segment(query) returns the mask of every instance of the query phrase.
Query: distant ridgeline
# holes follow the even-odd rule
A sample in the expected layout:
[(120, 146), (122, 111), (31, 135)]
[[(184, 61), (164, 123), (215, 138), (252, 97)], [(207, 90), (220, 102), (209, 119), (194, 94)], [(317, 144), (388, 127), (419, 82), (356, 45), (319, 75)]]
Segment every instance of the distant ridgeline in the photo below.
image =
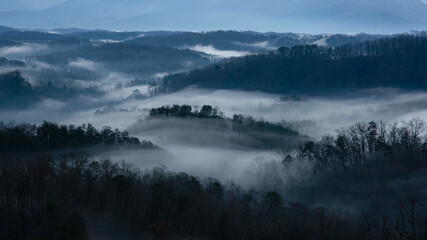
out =
[(104, 127), (99, 131), (90, 124), (78, 126), (71, 125), (67, 126), (45, 121), (39, 126), (32, 124), (17, 124), (0, 122), (0, 152), (26, 152), (52, 150), (56, 150), (75, 149), (91, 147), (110, 147), (114, 146), (119, 147), (142, 148), (159, 148), (152, 143), (146, 140), (140, 141), (138, 138), (130, 136), (126, 130), (122, 132), (117, 129), (113, 130), (109, 126)]
[[(44, 97), (58, 99), (68, 99), (74, 97), (78, 94), (82, 94), (88, 96), (97, 96), (105, 94), (95, 86), (90, 86), (84, 89), (77, 90), (66, 86), (58, 87), (54, 86), (50, 81), (46, 83), (44, 82), (37, 86), (33, 86), (22, 76), (20, 72), (16, 70), (16, 71), (7, 72), (0, 75), (0, 108), (20, 108), (27, 107), (32, 104), (39, 101)], [(10, 64), (14, 64), (16, 66), (20, 65), (20, 61), (11, 61), (5, 60)], [(2, 60), (0, 57), (0, 65), (2, 64)]]
[(206, 121), (207, 124), (219, 131), (232, 132), (245, 135), (255, 139), (265, 147), (272, 148), (280, 148), (286, 145), (297, 145), (303, 141), (308, 141), (307, 137), (299, 135), (299, 133), (288, 126), (278, 123), (273, 123), (260, 119), (254, 119), (252, 116), (239, 114), (234, 114), (232, 118), (227, 118), (220, 110), (209, 105), (205, 105), (198, 109), (193, 110), (192, 106), (186, 105), (174, 105), (172, 106), (164, 106), (150, 109), (149, 119), (162, 118), (178, 118), (191, 120), (204, 119), (212, 121)]
[(38, 101), (40, 99), (37, 95), (33, 90), (31, 84), (22, 77), (18, 71), (15, 71), (3, 74), (0, 74), (0, 107), (22, 107), (32, 102)]
[(159, 87), (159, 92), (171, 92), (179, 90), (191, 85), (197, 85), (204, 88), (221, 89), (235, 89), (253, 91), (260, 91), (283, 94), (336, 94), (365, 89), (383, 87), (389, 87), (407, 89), (427, 89), (427, 34), (423, 32), (415, 35), (401, 35), (397, 37), (344, 45), (336, 48), (321, 47), (313, 45), (297, 46), (291, 48), (283, 47), (274, 52), (260, 53), (238, 58), (232, 58), (207, 67), (189, 72), (165, 76), (163, 84)]
[(9, 60), (3, 57), (0, 57), (0, 67), (24, 67), (26, 66), (24, 62), (16, 60)]

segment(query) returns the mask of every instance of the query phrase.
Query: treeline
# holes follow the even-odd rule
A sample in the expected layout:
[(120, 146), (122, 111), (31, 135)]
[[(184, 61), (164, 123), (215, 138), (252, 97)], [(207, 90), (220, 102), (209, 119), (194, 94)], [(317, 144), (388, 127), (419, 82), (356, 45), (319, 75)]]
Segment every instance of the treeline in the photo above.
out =
[[(244, 189), (230, 181), (223, 183), (213, 178), (202, 179), (183, 173), (168, 172), (163, 168), (142, 171), (126, 162), (113, 163), (107, 158), (96, 161), (84, 152), (73, 152), (54, 157), (47, 154), (35, 155), (21, 159), (0, 154), (0, 235), (0, 239), (88, 239), (87, 221), (94, 219), (104, 222), (106, 231), (116, 228), (128, 230), (141, 238), (168, 239), (190, 238), (211, 239), (309, 239), (317, 240), (354, 239), (387, 239), (420, 240), (427, 239), (427, 214), (425, 188), (427, 163), (426, 138), (427, 125), (422, 119), (417, 118), (400, 124), (395, 123), (387, 124), (380, 122), (360, 123), (338, 130), (336, 137), (328, 136), (316, 142), (308, 142), (302, 145), (297, 156), (286, 156), (281, 167), (296, 171), (291, 164), (303, 158), (313, 162), (312, 175), (302, 182), (295, 179), (285, 183), (289, 191), (285, 193), (267, 188), (262, 190)], [(267, 171), (264, 172), (276, 182), (281, 180)], [(294, 200), (297, 195), (301, 196), (299, 202)]]
[(166, 105), (161, 107), (151, 109), (149, 115), (151, 117), (172, 117), (189, 118), (193, 117), (202, 118), (210, 118), (225, 119), (224, 114), (217, 108), (215, 108), (210, 105), (203, 105), (200, 110), (196, 109), (193, 110), (192, 106), (184, 104), (185, 105), (178, 105), (174, 104), (175, 105), (171, 106)]
[[(198, 238), (205, 239), (310, 239), (316, 240), (355, 239), (385, 239), (422, 240), (426, 238), (427, 229), (425, 225), (426, 217), (420, 202), (413, 199), (409, 205), (403, 200), (401, 208), (391, 211), (397, 214), (397, 219), (385, 217), (381, 220), (379, 215), (361, 214), (357, 213), (351, 214), (339, 210), (333, 210), (326, 207), (308, 207), (298, 202), (291, 202), (275, 191), (260, 192), (253, 190), (245, 190), (232, 182), (224, 184), (213, 178), (202, 179), (183, 173), (168, 172), (163, 168), (142, 171), (125, 162), (113, 163), (109, 159), (91, 160), (87, 154), (81, 152), (61, 155), (57, 159), (45, 154), (31, 159), (21, 160), (2, 157), (0, 167), (0, 235), (0, 239), (88, 239), (88, 231), (86, 219), (96, 219), (104, 224), (108, 236), (108, 231), (114, 232), (114, 228), (126, 229), (142, 239), (149, 237), (156, 239)], [(394, 201), (395, 197), (387, 200)]]
[(243, 132), (258, 131), (266, 133), (271, 132), (278, 134), (293, 136), (299, 136), (299, 132), (287, 126), (281, 125), (283, 124), (269, 122), (262, 119), (256, 119), (249, 115), (234, 114), (232, 120), (232, 124), (233, 130), (239, 132)]
[(425, 181), (427, 181), (427, 127), (426, 122), (418, 118), (407, 121), (387, 124), (383, 122), (358, 123), (351, 126), (337, 130), (336, 136), (326, 136), (318, 141), (308, 141), (295, 151), (283, 149), (280, 161), (272, 160), (258, 163), (250, 172), (251, 182), (262, 189), (276, 190), (284, 196), (294, 201), (301, 201), (309, 206), (325, 205), (331, 208), (341, 208), (353, 214), (352, 218), (362, 222), (357, 231), (366, 231), (367, 235), (359, 239), (427, 239), (427, 198)]
[(130, 136), (126, 130), (122, 132), (117, 129), (113, 129), (107, 125), (100, 130), (98, 130), (90, 124), (84, 124), (80, 126), (68, 125), (59, 125), (55, 123), (44, 121), (41, 125), (29, 124), (22, 124), (6, 123), (0, 122), (0, 152), (16, 153), (52, 150), (62, 150), (74, 148), (80, 148), (102, 146), (132, 147), (139, 148), (158, 148), (148, 140), (140, 141), (138, 138)]
[(168, 106), (168, 105), (156, 108), (152, 108), (150, 111), (149, 117), (153, 118), (160, 117), (196, 118), (205, 119), (216, 119), (223, 120), (231, 124), (231, 130), (239, 133), (243, 133), (251, 135), (262, 141), (267, 145), (275, 146), (284, 142), (276, 138), (268, 140), (268, 138), (273, 138), (273, 136), (267, 136), (268, 133), (273, 133), (279, 135), (293, 136), (296, 137), (300, 135), (297, 131), (290, 128), (279, 123), (273, 123), (260, 119), (256, 119), (249, 115), (234, 114), (232, 118), (227, 118), (219, 108), (213, 107), (210, 105), (204, 105), (199, 109), (193, 109), (193, 107), (189, 105), (178, 105), (174, 104), (173, 106)]
[[(53, 85), (51, 81), (42, 82), (38, 85), (34, 86), (24, 78), (18, 70), (0, 74), (0, 108), (25, 108), (45, 98), (61, 99), (60, 100), (75, 98), (78, 95), (82, 95), (96, 97), (103, 95), (106, 92), (101, 90), (96, 86), (91, 85), (85, 88), (79, 89), (68, 87), (64, 84), (60, 87)], [(66, 74), (68, 78), (75, 78), (74, 69), (67, 73), (67, 71), (42, 70), (36, 73), (37, 77), (41, 79), (52, 79), (50, 78), (62, 79)], [(83, 75), (86, 71), (82, 70)]]
[(83, 45), (90, 44), (90, 40), (82, 38), (78, 38), (71, 36), (65, 36), (61, 34), (50, 33), (37, 31), (6, 31), (4, 32), (0, 32), (0, 40), (6, 40), (18, 42), (42, 43), (45, 44), (57, 44), (61, 45), (64, 44)]
[(280, 53), (288, 57), (302, 57), (304, 56), (319, 57), (327, 59), (337, 59), (368, 56), (376, 56), (386, 54), (394, 50), (410, 50), (419, 47), (424, 47), (427, 40), (427, 32), (420, 32), (415, 34), (405, 34), (392, 38), (385, 38), (372, 41), (368, 41), (356, 42), (333, 48), (325, 47), (321, 47), (314, 45), (301, 45), (290, 48), (288, 47), (282, 47), (278, 49)]
[(0, 57), (0, 67), (24, 67), (26, 66), (24, 62), (16, 60), (9, 60), (3, 57)]
[(416, 118), (405, 122), (400, 127), (397, 122), (390, 124), (386, 124), (382, 122), (359, 123), (346, 128), (337, 129), (337, 137), (325, 136), (318, 142), (307, 141), (302, 147), (302, 152), (304, 156), (315, 160), (316, 166), (327, 171), (333, 171), (337, 172), (355, 166), (365, 166), (375, 161), (376, 164), (381, 164), (392, 163), (393, 167), (400, 166), (400, 171), (411, 170), (415, 170), (427, 167), (427, 140), (424, 136), (427, 130), (427, 126), (424, 120)]
[[(135, 38), (127, 41), (128, 42), (137, 43), (147, 45), (156, 45), (177, 47), (201, 45), (211, 45), (216, 48), (222, 50), (256, 51), (263, 50), (270, 47), (278, 47), (285, 46), (290, 47), (298, 45), (312, 44), (317, 41), (325, 37), (324, 35), (315, 35), (288, 33), (268, 33), (248, 32), (226, 31), (213, 31), (200, 33), (190, 32), (172, 32), (164, 34), (160, 34)], [(330, 46), (340, 46), (347, 43), (358, 42), (369, 40), (374, 40), (384, 36), (377, 35), (359, 34), (352, 36), (339, 34), (335, 34), (326, 39), (325, 42)], [(266, 43), (266, 46), (260, 46), (255, 43)], [(105, 37), (101, 39), (111, 39), (113, 38)]]
[(285, 94), (336, 94), (365, 89), (383, 87), (391, 87), (407, 89), (427, 89), (427, 84), (424, 80), (427, 76), (427, 38), (424, 32), (417, 35), (403, 35), (396, 37), (361, 43), (349, 44), (336, 48), (320, 47), (312, 45), (308, 46), (297, 46), (290, 48), (281, 48), (277, 51), (251, 55), (240, 58), (234, 58), (200, 69), (185, 73), (170, 75), (164, 78), (163, 84), (159, 88), (159, 92), (169, 92), (176, 91), (191, 85), (197, 85), (204, 88), (225, 89), (235, 89), (267, 92)]
[(210, 239), (365, 239), (362, 232), (358, 232), (354, 221), (337, 212), (323, 208), (309, 208), (297, 203), (285, 203), (277, 192), (267, 192), (245, 191), (233, 183), (223, 184), (212, 178), (202, 179), (183, 173), (172, 173), (159, 168), (143, 172), (124, 162), (114, 163), (106, 159), (99, 161), (92, 161), (84, 154), (72, 153), (54, 159), (48, 155), (42, 155), (31, 160), (21, 161), (14, 159), (2, 159), (0, 168), (0, 239), (88, 239), (87, 225), (84, 217), (100, 219), (107, 225), (106, 229), (119, 228), (126, 229), (138, 236), (151, 236), (155, 239), (174, 239), (180, 237)]
[[(312, 174), (307, 182), (291, 187), (287, 192), (298, 193), (299, 197), (311, 203), (322, 202), (332, 202), (331, 206), (344, 204), (348, 207), (360, 211), (365, 225), (372, 236), (368, 239), (427, 239), (427, 207), (424, 205), (427, 201), (425, 190), (427, 163), (427, 124), (418, 117), (400, 124), (394, 123), (386, 124), (382, 122), (357, 123), (347, 128), (338, 129), (336, 136), (326, 136), (316, 142), (310, 141), (301, 146), (299, 156), (293, 158), (288, 156), (282, 160), (285, 165), (292, 165), (295, 160), (308, 159), (312, 164)], [(391, 209), (401, 209), (395, 212)]]

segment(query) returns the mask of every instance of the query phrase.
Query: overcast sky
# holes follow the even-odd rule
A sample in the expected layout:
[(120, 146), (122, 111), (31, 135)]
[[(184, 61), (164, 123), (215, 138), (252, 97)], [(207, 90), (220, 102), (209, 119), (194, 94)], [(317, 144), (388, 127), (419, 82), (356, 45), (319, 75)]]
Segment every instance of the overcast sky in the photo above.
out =
[[(267, 0), (263, 1), (255, 0), (0, 0), (0, 24), (20, 28), (44, 28), (49, 29), (53, 26), (64, 28), (74, 27), (91, 29), (98, 28), (114, 30), (182, 30), (187, 31), (222, 30), (243, 30), (314, 33), (355, 33), (360, 32), (373, 33), (377, 30), (393, 33), (427, 29), (427, 7), (426, 0)], [(31, 10), (23, 12), (9, 12), (15, 10)]]
[[(0, 0), (1, 11), (20, 10), (36, 10), (46, 8), (54, 5), (59, 3), (67, 1), (68, 0)], [(422, 0), (423, 2), (427, 4), (427, 0)], [(374, 1), (376, 0), (371, 0)]]
[(23, 10), (37, 10), (49, 7), (62, 2), (64, 2), (67, 0), (0, 0), (0, 11)]

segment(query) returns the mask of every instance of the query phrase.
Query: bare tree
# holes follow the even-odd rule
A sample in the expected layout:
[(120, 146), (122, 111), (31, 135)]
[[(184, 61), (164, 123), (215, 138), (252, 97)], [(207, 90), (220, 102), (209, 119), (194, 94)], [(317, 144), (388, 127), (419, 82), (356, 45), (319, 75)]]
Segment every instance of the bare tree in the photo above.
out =
[(416, 118), (414, 118), (408, 121), (403, 121), (404, 126), (407, 128), (410, 134), (410, 139), (412, 147), (415, 147), (419, 145), (420, 141), (419, 137), (427, 130), (426, 122), (420, 118), (418, 117)]

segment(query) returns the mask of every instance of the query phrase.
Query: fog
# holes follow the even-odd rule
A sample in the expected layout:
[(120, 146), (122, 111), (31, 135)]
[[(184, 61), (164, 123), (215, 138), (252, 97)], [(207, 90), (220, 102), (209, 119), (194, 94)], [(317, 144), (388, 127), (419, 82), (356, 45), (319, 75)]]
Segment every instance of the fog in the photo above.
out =
[[(248, 176), (248, 172), (253, 171), (255, 160), (263, 159), (271, 167), (265, 169), (275, 169), (272, 159), (281, 162), (277, 150), (253, 148), (249, 143), (251, 139), (210, 126), (210, 122), (192, 122), (188, 120), (150, 121), (146, 120), (150, 108), (176, 104), (187, 104), (197, 107), (207, 104), (217, 107), (229, 118), (234, 114), (246, 114), (274, 122), (281, 122), (314, 139), (318, 139), (325, 134), (334, 134), (336, 129), (358, 122), (376, 120), (390, 122), (406, 120), (417, 116), (427, 119), (427, 92), (405, 92), (394, 89), (377, 89), (358, 93), (351, 96), (330, 98), (302, 96), (300, 101), (280, 101), (280, 95), (252, 92), (221, 90), (210, 90), (191, 87), (175, 93), (143, 99), (131, 97), (136, 88), (141, 93), (146, 93), (148, 86), (144, 85), (129, 87), (114, 88), (113, 84), (125, 78), (114, 77), (115, 81), (107, 78), (102, 81), (106, 94), (99, 97), (81, 96), (69, 101), (46, 99), (25, 110), (0, 110), (0, 116), (3, 121), (29, 122), (40, 123), (44, 120), (67, 124), (76, 124), (90, 123), (99, 128), (106, 125), (123, 130), (128, 130), (131, 135), (151, 141), (166, 150), (158, 152), (119, 151), (99, 154), (97, 158), (107, 154), (115, 161), (125, 159), (144, 169), (156, 166), (163, 166), (172, 171), (183, 171), (203, 177), (210, 176), (219, 178), (224, 181), (232, 178), (247, 187), (256, 183), (247, 180), (256, 178)], [(261, 182), (274, 186), (274, 179), (280, 179), (285, 183), (293, 175), (274, 172), (268, 175), (273, 179)], [(233, 139), (240, 138), (245, 139), (236, 143)], [(303, 168), (296, 167), (283, 172), (295, 170)]]
[(333, 134), (336, 128), (350, 125), (357, 122), (376, 120), (382, 120), (388, 122), (407, 120), (417, 116), (422, 118), (426, 116), (427, 106), (427, 92), (403, 92), (396, 89), (377, 89), (346, 97), (326, 98), (303, 96), (301, 101), (280, 101), (280, 95), (269, 94), (258, 92), (252, 92), (221, 90), (214, 90), (198, 89), (193, 87), (171, 94), (158, 96), (141, 101), (132, 101), (126, 102), (122, 106), (138, 106), (148, 108), (174, 104), (188, 104), (194, 106), (201, 106), (207, 104), (218, 107), (228, 116), (238, 113), (247, 114), (273, 122), (286, 121), (302, 133), (318, 139), (324, 134)]
[(69, 64), (71, 66), (80, 67), (85, 68), (91, 70), (96, 70), (100, 68), (98, 67), (97, 67), (96, 63), (92, 61), (85, 59), (82, 58), (78, 58), (78, 59), (70, 61)]
[(196, 51), (205, 53), (211, 55), (215, 56), (218, 58), (224, 58), (237, 57), (241, 57), (249, 54), (249, 52), (242, 51), (228, 50), (220, 50), (211, 45), (206, 46), (202, 45), (195, 45), (197, 46), (189, 47), (188, 49)]
[(24, 43), (26, 44), (16, 46), (4, 47), (0, 48), (0, 56), (5, 57), (11, 59), (23, 60), (26, 58), (25, 57), (42, 53), (46, 53), (47, 49), (48, 51), (48, 46), (44, 44), (40, 44)]
[(275, 45), (269, 41), (263, 41), (261, 42), (249, 43), (235, 42), (236, 45), (252, 47), (263, 49), (273, 50), (277, 49), (277, 46), (273, 46)]
[[(281, 161), (283, 156), (278, 153), (278, 149), (266, 148), (251, 136), (231, 131), (221, 123), (205, 119), (201, 120), (178, 119), (160, 120), (147, 119), (150, 109), (166, 105), (187, 104), (197, 109), (206, 104), (219, 108), (227, 118), (237, 114), (251, 115), (255, 118), (278, 123), (292, 128), (314, 140), (318, 140), (324, 135), (333, 135), (338, 128), (348, 126), (357, 122), (368, 122), (372, 120), (390, 122), (406, 120), (416, 117), (427, 118), (427, 92), (403, 91), (396, 89), (374, 89), (336, 97), (300, 96), (296, 99), (274, 94), (257, 92), (200, 89), (196, 85), (174, 93), (150, 96), (148, 82), (158, 81), (169, 73), (161, 71), (144, 79), (138, 79), (134, 74), (110, 69), (105, 63), (83, 58), (68, 58), (62, 63), (34, 60), (26, 61), (27, 66), (19, 69), (24, 77), (36, 88), (50, 81), (53, 86), (61, 88), (64, 84), (76, 90), (77, 94), (67, 98), (44, 97), (24, 109), (0, 109), (0, 117), (1, 121), (29, 122), (39, 124), (46, 120), (60, 123), (77, 125), (90, 123), (100, 130), (104, 125), (128, 131), (133, 136), (150, 141), (164, 149), (160, 151), (112, 151), (96, 154), (95, 158), (101, 158), (107, 155), (116, 162), (125, 159), (144, 169), (162, 166), (172, 171), (188, 173), (203, 177), (215, 177), (224, 182), (231, 179), (245, 186), (266, 189), (279, 189), (284, 193), (291, 184), (304, 180), (311, 168), (306, 162), (300, 160), (299, 165), (282, 166)], [(0, 48), (0, 56), (24, 60), (28, 57), (64, 50), (71, 47), (53, 47), (41, 44), (25, 44), (13, 47)], [(234, 50), (219, 50), (212, 46), (196, 45), (190, 49), (211, 55), (215, 58), (223, 58), (243, 56), (250, 53)], [(270, 48), (270, 42), (266, 41), (247, 45), (254, 47)], [(79, 76), (80, 72), (87, 72), (95, 74), (89, 77)], [(9, 68), (0, 68), (1, 72), (9, 71)], [(325, 38), (315, 43), (322, 45)], [(94, 92), (86, 94), (87, 88)], [(68, 75), (74, 72), (78, 75)]]
[[(128, 131), (130, 135), (135, 136), (142, 140), (149, 140), (164, 149), (160, 151), (112, 151), (95, 154), (98, 159), (107, 155), (116, 162), (125, 159), (144, 169), (162, 166), (172, 171), (188, 173), (203, 177), (215, 177), (224, 182), (231, 179), (246, 187), (252, 187), (266, 189), (279, 189), (285, 193), (290, 185), (304, 180), (311, 168), (306, 162), (301, 161), (296, 165), (282, 167), (281, 162), (284, 156), (279, 154), (277, 148), (266, 148), (251, 135), (234, 132), (222, 123), (204, 119), (200, 120), (178, 119), (161, 120), (147, 119), (150, 109), (166, 105), (187, 104), (196, 109), (208, 104), (219, 109), (230, 119), (234, 114), (250, 115), (257, 119), (278, 123), (292, 128), (314, 140), (318, 140), (324, 135), (334, 135), (336, 129), (354, 124), (356, 122), (368, 122), (372, 120), (390, 122), (407, 120), (417, 116), (427, 120), (427, 92), (405, 91), (394, 89), (374, 89), (333, 97), (305, 96), (292, 97), (256, 92), (202, 89), (195, 86), (173, 93), (150, 96), (150, 87), (148, 83), (158, 82), (169, 72), (161, 68), (154, 74), (139, 78), (139, 73), (129, 72), (111, 69), (107, 63), (65, 54), (58, 54), (60, 61), (39, 59), (31, 57), (73, 48), (70, 46), (49, 46), (41, 44), (24, 44), (18, 46), (0, 48), (0, 55), (13, 59), (25, 60), (26, 66), (19, 69), (23, 76), (36, 88), (45, 86), (48, 82), (59, 91), (59, 97), (53, 94), (40, 97), (39, 101), (30, 104), (27, 108), (13, 109), (0, 109), (0, 117), (1, 121), (29, 122), (39, 124), (45, 120), (65, 124), (81, 125), (88, 122), (100, 130), (104, 125)], [(211, 55), (215, 58), (223, 58), (243, 56), (250, 53), (234, 50), (219, 50), (210, 45), (195, 45), (190, 49)], [(247, 45), (253, 47), (268, 48), (272, 43), (265, 41)], [(68, 88), (73, 88), (75, 92), (67, 97), (62, 90)], [(0, 72), (10, 71), (10, 68), (0, 68)], [(326, 37), (315, 43), (322, 45)]]

